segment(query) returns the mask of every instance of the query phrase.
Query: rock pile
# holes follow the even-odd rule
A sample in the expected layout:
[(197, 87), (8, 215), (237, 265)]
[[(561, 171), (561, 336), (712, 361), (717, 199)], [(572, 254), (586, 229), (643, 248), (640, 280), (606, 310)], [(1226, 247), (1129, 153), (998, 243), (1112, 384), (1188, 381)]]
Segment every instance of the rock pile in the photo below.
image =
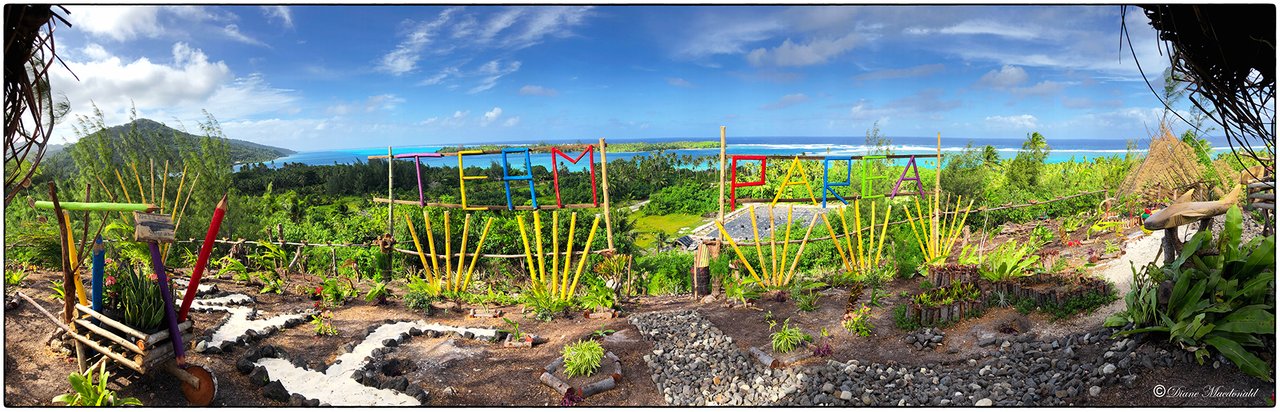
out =
[(941, 329), (931, 328), (924, 328), (910, 333), (905, 337), (906, 344), (913, 345), (916, 350), (928, 350), (932, 351), (936, 348), (941, 346), (945, 338), (945, 334)]

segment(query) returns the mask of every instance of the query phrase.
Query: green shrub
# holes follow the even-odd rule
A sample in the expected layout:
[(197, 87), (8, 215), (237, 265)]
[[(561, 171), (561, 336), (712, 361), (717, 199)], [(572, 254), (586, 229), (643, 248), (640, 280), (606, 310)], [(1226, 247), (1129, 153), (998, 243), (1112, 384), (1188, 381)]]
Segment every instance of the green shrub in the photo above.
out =
[(114, 392), (105, 388), (110, 376), (105, 369), (107, 363), (103, 362), (99, 368), (96, 384), (93, 369), (89, 369), (87, 375), (73, 372), (68, 376), (73, 392), (60, 395), (51, 400), (56, 403), (64, 403), (68, 406), (90, 406), (103, 407), (137, 405), (141, 407), (142, 403), (136, 398), (118, 398)]
[(869, 313), (871, 308), (864, 305), (858, 310), (850, 312), (846, 316), (847, 318), (842, 322), (842, 326), (852, 335), (864, 337), (869, 336), (873, 328), (870, 322), (870, 317)]
[(604, 355), (604, 350), (600, 344), (592, 339), (585, 341), (581, 341), (565, 346), (562, 352), (564, 363), (566, 376), (571, 378), (575, 376), (589, 376), (595, 373), (599, 367)]
[(649, 202), (641, 207), (641, 212), (652, 216), (679, 213), (685, 214), (702, 215), (717, 209), (716, 201), (718, 194), (718, 188), (703, 184), (689, 182), (664, 187), (649, 196)]
[(789, 326), (789, 319), (786, 319), (779, 330), (770, 335), (773, 352), (782, 353), (788, 353), (796, 349), (804, 342), (812, 340), (812, 336), (803, 332), (798, 328)]

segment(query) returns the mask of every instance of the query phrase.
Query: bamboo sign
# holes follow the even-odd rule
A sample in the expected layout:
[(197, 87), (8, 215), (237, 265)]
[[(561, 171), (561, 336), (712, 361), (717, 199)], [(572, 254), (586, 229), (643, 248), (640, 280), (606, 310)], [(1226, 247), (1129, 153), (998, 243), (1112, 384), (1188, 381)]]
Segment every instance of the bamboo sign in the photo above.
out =
[[(504, 148), (498, 151), (462, 150), (452, 153), (421, 153), (369, 156), (368, 159), (414, 159), (419, 197), (418, 202), (400, 201), (393, 199), (374, 198), (374, 202), (406, 204), (475, 210), (539, 210), (548, 207), (539, 205), (532, 172), (531, 149), (527, 148)], [(596, 153), (600, 153), (602, 163), (605, 155), (603, 138), (599, 149), (594, 145), (585, 145), (580, 153), (573, 157), (558, 147), (551, 147), (549, 152), (552, 159), (552, 185), (556, 200), (555, 209), (588, 208), (600, 208), (599, 187), (607, 187), (607, 174), (603, 172), (603, 164), (599, 182), (597, 178)], [(473, 180), (485, 180), (487, 176), (465, 174), (465, 160), (467, 156), (500, 154), (503, 173), (501, 180), (504, 186), (506, 198), (506, 205), (473, 205), (468, 202), (466, 183)], [(451, 204), (429, 203), (425, 198), (421, 170), (421, 158), (456, 157), (457, 161), (459, 178), (458, 192), (461, 204)], [(592, 194), (591, 204), (564, 204), (561, 198), (558, 168), (562, 157), (568, 163), (577, 164), (586, 156)], [(511, 195), (511, 182), (527, 181), (530, 188), (530, 198), (532, 206), (516, 206)], [(510, 155), (523, 156), (525, 174), (511, 175)], [(606, 193), (604, 207), (609, 207)]]
[[(863, 160), (890, 159), (908, 159), (906, 166), (887, 197), (892, 198), (906, 194), (923, 196), (925, 193), (916, 162), (917, 155), (826, 156), (743, 155), (725, 156), (726, 143), (723, 135), (724, 131), (722, 126), (721, 135), (721, 163), (720, 204), (725, 204), (724, 189), (728, 185), (729, 197), (729, 211), (737, 210), (738, 203), (768, 203), (773, 206), (780, 202), (794, 203), (807, 201), (811, 204), (827, 208), (828, 194), (845, 205), (849, 205), (849, 200), (837, 192), (836, 187), (852, 187), (854, 161)], [(771, 198), (738, 200), (737, 188), (764, 186), (768, 183), (766, 171), (769, 159), (791, 159), (789, 165), (782, 181)], [(886, 194), (872, 194), (872, 183), (879, 180), (889, 180), (890, 176), (871, 175), (870, 162), (864, 162), (859, 191), (849, 196), (854, 199), (870, 199), (886, 197)], [(822, 161), (822, 180), (821, 203), (817, 198), (801, 164), (802, 160)], [(750, 181), (739, 181), (738, 176), (738, 165), (740, 161), (745, 162), (760, 162), (759, 177)], [(841, 182), (833, 182), (830, 178), (832, 162), (846, 162), (846, 174), (848, 180)], [(782, 198), (783, 194), (792, 186), (802, 186), (807, 192), (808, 198)], [(904, 192), (901, 184), (912, 181), (916, 182), (917, 190)], [(729, 180), (727, 185), (723, 182), (727, 160)], [(720, 219), (724, 217), (723, 209), (720, 214)]]
[[(572, 298), (575, 294), (578, 283), (588, 258), (588, 253), (582, 253), (574, 269), (572, 260), (574, 251), (574, 235), (577, 223), (577, 212), (570, 216), (568, 236), (565, 240), (564, 253), (560, 252), (560, 239), (559, 234), (560, 220), (558, 211), (552, 211), (551, 234), (551, 248), (544, 249), (543, 225), (540, 212), (533, 211), (533, 232), (534, 247), (530, 246), (529, 229), (523, 215), (518, 215), (517, 219), (524, 247), (526, 266), (533, 292), (546, 295), (555, 300), (563, 301)], [(589, 252), (601, 219), (601, 215), (596, 215), (583, 250)], [(575, 271), (570, 283), (570, 269)], [(551, 268), (546, 267), (549, 259)]]

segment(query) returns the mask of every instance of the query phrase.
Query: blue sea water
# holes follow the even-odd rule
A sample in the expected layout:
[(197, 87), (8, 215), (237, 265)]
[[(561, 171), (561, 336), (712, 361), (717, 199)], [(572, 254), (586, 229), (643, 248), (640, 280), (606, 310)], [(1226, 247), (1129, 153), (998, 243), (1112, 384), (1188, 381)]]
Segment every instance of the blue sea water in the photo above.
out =
[[(867, 155), (871, 149), (862, 136), (844, 137), (771, 137), (730, 137), (726, 151), (728, 155), (803, 155), (836, 156)], [(1061, 139), (1047, 141), (1050, 147), (1048, 162), (1053, 163), (1113, 156), (1124, 156), (1127, 152), (1127, 141), (1115, 139)], [(367, 156), (386, 155), (386, 147), (301, 152), (270, 162), (270, 167), (280, 167), (287, 163), (299, 163), (309, 165), (347, 164), (367, 161)], [(943, 136), (942, 149), (944, 154), (962, 152), (970, 142), (976, 148), (991, 144), (1005, 160), (1014, 157), (1025, 139), (965, 138)], [(925, 157), (937, 154), (937, 136), (929, 137), (892, 137), (893, 154), (918, 154), (923, 158), (920, 167), (932, 167), (932, 162), (924, 162)], [(502, 161), (502, 155), (471, 155), (464, 157), (465, 165), (485, 167)], [(672, 138), (614, 139), (610, 142), (658, 142), (715, 140), (719, 138), (695, 137)], [(666, 152), (697, 157), (710, 156), (718, 159), (719, 149), (679, 149)], [(436, 152), (442, 146), (406, 146), (393, 148), (394, 154)], [(421, 158), (422, 164), (429, 166), (458, 166), (458, 157), (442, 158)], [(550, 153), (533, 153), (530, 160), (533, 164), (550, 168), (552, 161)], [(610, 161), (650, 155), (649, 152), (608, 152)], [(1224, 137), (1213, 137), (1209, 139), (1216, 151), (1226, 150), (1226, 142)], [(559, 164), (572, 170), (586, 169), (586, 158), (575, 166), (561, 158)], [(508, 156), (513, 168), (522, 169), (523, 156)], [(1137, 154), (1145, 152), (1148, 141), (1138, 141)], [(530, 144), (526, 142), (488, 142), (494, 144)], [(567, 152), (574, 157), (580, 152)], [(559, 142), (568, 145), (580, 142)]]

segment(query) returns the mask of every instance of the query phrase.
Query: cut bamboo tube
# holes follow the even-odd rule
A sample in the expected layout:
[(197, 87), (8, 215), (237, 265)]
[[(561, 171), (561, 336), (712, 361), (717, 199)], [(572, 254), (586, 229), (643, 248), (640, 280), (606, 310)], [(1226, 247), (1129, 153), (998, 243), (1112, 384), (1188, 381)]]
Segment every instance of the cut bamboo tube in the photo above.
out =
[(842, 264), (846, 271), (853, 271), (851, 266), (843, 248), (830, 223), (826, 213), (818, 213), (817, 215), (821, 217), (837, 251), (837, 253), (842, 260)]
[(457, 273), (453, 276), (452, 285), (452, 289), (456, 292), (460, 291), (462, 285), (461, 284), (465, 261), (465, 255), (468, 247), (470, 220), (471, 214), (469, 213), (464, 216), (464, 227), (462, 235), (462, 239), (459, 250), (460, 253), (457, 268)]
[(155, 192), (155, 164), (154, 159), (149, 159), (150, 167), (149, 179), (150, 191), (150, 199), (156, 199)]
[(527, 271), (530, 277), (530, 287), (537, 287), (538, 283), (535, 269), (533, 266), (533, 260), (525, 223), (523, 215), (517, 215), (517, 221), (521, 236), (522, 241), (524, 248)]
[(778, 266), (776, 238), (777, 233), (773, 206), (771, 203), (768, 214), (770, 222), (769, 221), (770, 238), (769, 242), (770, 248), (770, 272), (769, 280), (771, 283), (776, 281), (776, 278), (779, 271)]
[(723, 237), (730, 245), (743, 265), (757, 282), (763, 284), (760, 277), (748, 261), (745, 256), (741, 251), (737, 243), (725, 230), (721, 221), (716, 221), (715, 224)]
[[(562, 295), (562, 299), (568, 299), (574, 294), (585, 265), (586, 261), (590, 258), (590, 254), (583, 254), (580, 259), (573, 281), (572, 285), (569, 289), (567, 294)], [(595, 234), (600, 222), (601, 216), (597, 215), (590, 230), (586, 245), (583, 250), (589, 250), (593, 242)]]
[(441, 275), (441, 279), (447, 289), (453, 272), (452, 265), (452, 255), (451, 234), (450, 211), (446, 210), (444, 214), (444, 221), (445, 253), (444, 259), (446, 264), (446, 268), (445, 273)]
[(116, 176), (121, 187), (127, 202), (133, 203), (131, 197), (118, 169), (115, 169), (114, 172)]
[(439, 269), (433, 232), (428, 210), (424, 209), (423, 213), (425, 230), (427, 234), (429, 249), (431, 256), (431, 269), (428, 276), (428, 282), (435, 286), (439, 275)]
[(161, 191), (160, 200), (160, 206), (163, 210), (165, 197), (167, 192), (167, 180), (169, 173), (169, 160), (167, 158), (164, 165), (164, 173), (162, 177)]
[(54, 207), (55, 218), (59, 226), (61, 257), (63, 275), (64, 307), (64, 321), (69, 324), (73, 318), (73, 305), (74, 303), (66, 293), (66, 288), (71, 287), (74, 281), (68, 247), (65, 241), (70, 229), (58, 200), (56, 184), (51, 181), (48, 186), (49, 186), (50, 197)]
[(790, 284), (790, 282), (794, 279), (794, 275), (800, 259), (802, 255), (818, 219), (817, 214), (815, 214), (812, 218), (804, 238), (799, 247), (788, 272), (785, 279), (781, 284), (782, 285)]
[(407, 225), (413, 241), (416, 250), (424, 269), (424, 272), (429, 272), (431, 269), (427, 262), (426, 257), (422, 250), (420, 242), (415, 230), (413, 223), (406, 213), (402, 212), (402, 216)]
[[(555, 289), (555, 279), (561, 275), (560, 267), (559, 263), (560, 257), (559, 239), (558, 230), (559, 226), (558, 211), (552, 211), (552, 249), (552, 266), (553, 280), (552, 289)], [(572, 248), (573, 236), (571, 232), (567, 240), (570, 249)], [(570, 258), (572, 254), (567, 254), (565, 258)], [(566, 268), (570, 265), (566, 262)], [(576, 212), (574, 216), (576, 219)]]
[[(760, 237), (758, 231), (758, 225), (756, 220), (755, 205), (750, 206), (751, 220), (753, 235), (756, 243), (757, 259), (761, 269), (762, 278), (767, 279), (771, 276), (767, 273), (768, 268), (764, 262), (764, 254), (761, 246)], [(761, 282), (761, 286), (769, 286), (768, 282)]]
[(538, 276), (541, 284), (547, 284), (547, 279), (545, 269), (545, 258), (543, 248), (542, 228), (540, 214), (536, 211), (533, 213), (534, 217), (534, 233), (537, 252)]
[(610, 214), (610, 204), (609, 189), (607, 173), (607, 144), (604, 138), (600, 138), (599, 144), (601, 159), (601, 185), (603, 193), (603, 210), (606, 228), (606, 235), (607, 245), (609, 249), (614, 249), (614, 242)]
[(85, 319), (77, 319), (73, 321), (77, 326), (82, 327), (99, 335), (137, 354), (144, 354), (145, 350), (138, 346), (137, 343), (130, 342), (107, 330), (97, 326)]
[[(571, 214), (569, 237), (566, 252), (566, 262), (563, 274), (560, 274), (561, 280), (558, 282), (562, 292), (564, 294), (563, 290), (568, 287), (569, 274), (570, 270), (576, 225), (576, 212)], [(551, 287), (552, 290), (556, 290), (555, 275), (553, 275), (553, 283)], [(589, 250), (589, 246), (583, 250)]]
[(82, 305), (75, 305), (74, 308), (81, 313), (94, 318), (107, 325), (115, 328), (126, 334), (138, 339), (143, 343), (147, 339), (148, 335), (136, 330), (132, 328), (93, 310), (89, 307)]
[(469, 286), (474, 269), (480, 254), (481, 249), (483, 246), (492, 223), (492, 219), (491, 217), (487, 219), (479, 241), (476, 246), (476, 249), (472, 256), (472, 259), (466, 273), (466, 277), (460, 290), (463, 291)]
[(134, 174), (135, 180), (140, 194), (140, 198), (143, 203), (147, 203), (144, 190), (142, 184), (140, 180), (140, 175), (137, 169), (136, 162), (131, 162), (130, 165), (132, 170)]

